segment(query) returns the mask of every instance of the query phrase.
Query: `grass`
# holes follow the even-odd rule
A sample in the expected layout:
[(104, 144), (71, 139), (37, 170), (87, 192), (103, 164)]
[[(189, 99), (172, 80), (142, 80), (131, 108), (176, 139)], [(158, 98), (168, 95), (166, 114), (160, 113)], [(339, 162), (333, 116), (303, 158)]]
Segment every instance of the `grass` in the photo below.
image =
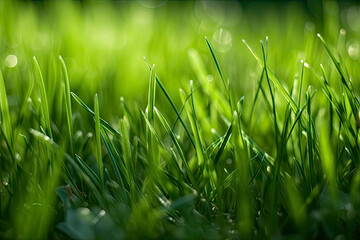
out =
[[(349, 3), (324, 2), (307, 10), (301, 3), (287, 3), (279, 13), (279, 5), (262, 3), (245, 4), (222, 2), (168, 2), (162, 6), (149, 6), (150, 2), (99, 3), (91, 2), (22, 2), (2, 1), (0, 5), (0, 53), (0, 167), (0, 239), (270, 239), (354, 239), (360, 234), (359, 111), (360, 72), (358, 62), (360, 58), (359, 34), (353, 23), (360, 20), (358, 8)], [(259, 7), (265, 7), (270, 11), (258, 16)]]

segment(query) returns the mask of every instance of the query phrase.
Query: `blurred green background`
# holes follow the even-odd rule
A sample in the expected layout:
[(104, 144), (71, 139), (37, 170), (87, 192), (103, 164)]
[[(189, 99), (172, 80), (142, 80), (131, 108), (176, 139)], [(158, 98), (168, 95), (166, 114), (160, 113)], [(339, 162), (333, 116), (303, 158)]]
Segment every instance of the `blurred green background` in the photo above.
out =
[[(0, 63), (4, 74), (11, 113), (15, 115), (26, 90), (23, 86), (28, 84), (32, 56), (36, 56), (43, 70), (52, 119), (60, 127), (62, 111), (57, 111), (61, 102), (61, 84), (57, 59), (58, 55), (62, 55), (67, 65), (70, 78), (71, 90), (79, 95), (83, 100), (91, 105), (95, 93), (99, 94), (102, 117), (110, 121), (120, 115), (119, 99), (122, 95), (131, 104), (145, 105), (149, 74), (143, 58), (145, 56), (149, 63), (156, 65), (157, 74), (164, 83), (175, 102), (179, 102), (178, 88), (188, 86), (190, 78), (197, 82), (198, 78), (189, 60), (189, 49), (194, 49), (199, 53), (206, 68), (207, 80), (214, 80), (215, 86), (222, 87), (204, 38), (206, 35), (213, 46), (224, 72), (235, 92), (236, 100), (245, 95), (245, 106), (250, 106), (262, 71), (243, 43), (242, 38), (259, 53), (261, 52), (259, 40), (269, 37), (269, 51), (268, 64), (287, 89), (292, 86), (293, 80), (300, 75), (301, 60), (305, 60), (318, 71), (320, 62), (326, 65), (330, 61), (315, 33), (321, 33), (333, 47), (337, 47), (346, 62), (358, 62), (360, 56), (359, 33), (360, 19), (359, 6), (350, 2), (340, 3), (329, 1), (260, 2), (210, 1), (95, 1), (48, 1), (30, 2), (0, 1)], [(259, 133), (266, 133), (271, 122), (262, 120), (266, 113), (260, 109), (253, 125), (258, 125)], [(355, 67), (349, 69), (355, 85), (359, 87), (359, 69)], [(311, 77), (305, 78), (306, 84), (320, 86), (318, 81)], [(346, 34), (340, 35), (341, 27), (346, 28)], [(258, 141), (263, 141), (264, 134), (260, 134)], [(157, 101), (161, 105), (163, 101)], [(259, 122), (265, 122), (259, 126)]]

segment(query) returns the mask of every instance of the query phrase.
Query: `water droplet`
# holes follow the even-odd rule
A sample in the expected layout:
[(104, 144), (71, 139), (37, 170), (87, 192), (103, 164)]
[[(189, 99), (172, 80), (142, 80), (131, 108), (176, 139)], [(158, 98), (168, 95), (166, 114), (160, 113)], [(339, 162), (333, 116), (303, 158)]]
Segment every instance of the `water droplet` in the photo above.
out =
[(83, 132), (79, 130), (77, 132), (76, 130), (75, 137), (77, 139), (84, 137), (83, 136)]
[(101, 210), (99, 213), (99, 217), (100, 215), (101, 217), (105, 215), (106, 213), (106, 211), (105, 210)]
[(7, 186), (9, 183), (9, 174), (6, 174), (6, 172), (2, 178), (2, 182), (4, 186)]
[(5, 64), (8, 68), (12, 68), (16, 66), (18, 62), (17, 57), (14, 55), (8, 55), (5, 59)]
[(223, 28), (220, 28), (213, 33), (212, 42), (214, 49), (222, 53), (224, 53), (230, 50), (232, 46), (232, 38), (231, 33), (227, 30)]
[(78, 210), (81, 215), (86, 215), (90, 214), (90, 210), (87, 208), (82, 208), (78, 209)]
[(18, 152), (17, 154), (16, 152), (15, 157), (15, 158), (19, 163), (21, 161), (21, 157)]

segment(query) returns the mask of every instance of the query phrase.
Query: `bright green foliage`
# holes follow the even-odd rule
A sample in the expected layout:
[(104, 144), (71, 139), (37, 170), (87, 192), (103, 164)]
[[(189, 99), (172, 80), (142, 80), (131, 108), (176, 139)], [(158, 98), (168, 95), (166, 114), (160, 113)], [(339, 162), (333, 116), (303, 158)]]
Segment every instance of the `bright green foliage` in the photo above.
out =
[[(211, 1), (179, 2), (168, 1), (104, 2), (82, 2), (58, 1), (33, 3), (2, 1), (0, 5), (0, 181), (0, 239), (279, 239), (356, 239), (360, 233), (360, 174), (359, 170), (360, 86), (360, 33), (358, 29), (360, 14), (358, 8), (326, 1), (320, 6), (308, 4), (308, 12), (299, 1), (282, 5), (281, 10), (266, 3), (246, 4)], [(315, 17), (320, 8), (325, 21)], [(145, 55), (154, 65), (141, 59)], [(259, 7), (264, 7), (264, 13), (259, 15)]]

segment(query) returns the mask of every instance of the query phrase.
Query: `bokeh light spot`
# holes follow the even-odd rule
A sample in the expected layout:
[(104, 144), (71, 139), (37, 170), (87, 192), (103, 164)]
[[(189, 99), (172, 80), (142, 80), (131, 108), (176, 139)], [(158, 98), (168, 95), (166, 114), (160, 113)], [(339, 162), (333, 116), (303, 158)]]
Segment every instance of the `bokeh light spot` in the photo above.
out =
[(16, 66), (18, 62), (17, 57), (14, 55), (8, 55), (5, 59), (5, 64), (8, 68), (12, 68)]

